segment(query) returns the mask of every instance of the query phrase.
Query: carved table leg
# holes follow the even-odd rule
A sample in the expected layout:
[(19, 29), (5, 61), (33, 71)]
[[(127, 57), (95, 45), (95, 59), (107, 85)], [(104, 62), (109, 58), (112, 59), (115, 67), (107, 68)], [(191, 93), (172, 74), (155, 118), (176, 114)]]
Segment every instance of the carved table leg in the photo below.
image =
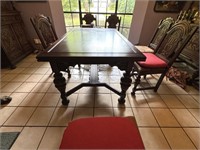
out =
[(55, 87), (59, 90), (61, 94), (62, 104), (64, 105), (68, 105), (69, 101), (68, 99), (67, 101), (67, 98), (65, 94), (66, 85), (66, 81), (65, 78), (64, 78), (62, 73), (58, 72), (59, 73), (55, 73), (54, 76), (55, 79), (54, 80)]
[(121, 90), (122, 89), (120, 97), (118, 100), (118, 101), (120, 104), (124, 104), (125, 102), (126, 92), (127, 90), (130, 86), (132, 81), (131, 76), (131, 71), (126, 71), (123, 75), (123, 77), (121, 77), (121, 84), (120, 82), (121, 86)]

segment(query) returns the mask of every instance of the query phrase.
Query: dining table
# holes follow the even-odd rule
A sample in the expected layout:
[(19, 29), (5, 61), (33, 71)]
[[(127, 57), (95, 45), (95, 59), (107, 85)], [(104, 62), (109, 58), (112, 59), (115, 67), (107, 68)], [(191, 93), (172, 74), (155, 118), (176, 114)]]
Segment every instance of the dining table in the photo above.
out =
[[(49, 62), (52, 70), (54, 74), (54, 78), (53, 82), (60, 93), (63, 105), (67, 105), (70, 101), (68, 97), (69, 96), (78, 90), (83, 87), (90, 86), (103, 86), (120, 96), (118, 100), (119, 104), (124, 104), (125, 102), (126, 92), (132, 83), (131, 74), (132, 68), (135, 61), (145, 61), (146, 57), (126, 38), (118, 31), (116, 29), (104, 28), (74, 28), (61, 37), (56, 43), (48, 48), (44, 51), (40, 52), (36, 57), (38, 62)], [(65, 71), (70, 67), (78, 64), (86, 64), (90, 65), (90, 73), (88, 82), (83, 82), (66, 92), (66, 80), (62, 72)], [(112, 67), (117, 66), (119, 70), (123, 71), (123, 74), (120, 80), (121, 90), (118, 90), (110, 86), (109, 84), (100, 82), (98, 76), (98, 64), (106, 64)]]

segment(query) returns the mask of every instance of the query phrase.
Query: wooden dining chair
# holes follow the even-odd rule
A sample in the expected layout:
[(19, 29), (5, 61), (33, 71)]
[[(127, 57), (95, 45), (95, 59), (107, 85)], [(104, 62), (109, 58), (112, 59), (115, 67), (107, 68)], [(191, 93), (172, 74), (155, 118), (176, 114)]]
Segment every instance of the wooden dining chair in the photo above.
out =
[[(179, 55), (189, 40), (197, 30), (197, 27), (193, 28), (192, 27), (189, 23), (188, 21), (180, 21), (176, 23), (171, 27), (171, 28), (166, 34), (157, 48), (154, 53), (143, 53), (146, 57), (146, 61), (142, 61), (136, 62), (134, 63), (133, 72), (133, 76), (135, 80), (134, 86), (132, 90), (132, 94), (134, 95), (136, 91), (141, 90), (155, 89), (154, 90), (155, 93), (158, 89), (164, 77), (168, 70)], [(149, 74), (161, 74), (155, 86), (143, 87), (137, 88), (137, 87), (140, 83), (141, 76), (145, 76)]]
[(44, 49), (45, 49), (54, 44), (58, 38), (52, 23), (50, 18), (46, 16), (45, 16), (42, 14), (37, 14), (39, 15), (35, 15), (35, 16), (30, 18), (32, 24), (39, 38)]
[(174, 23), (174, 22), (173, 18), (169, 17), (165, 18), (167, 19), (160, 20), (160, 21), (156, 29), (150, 42), (148, 46), (140, 45), (136, 45), (135, 47), (140, 51), (144, 53), (145, 52), (151, 52), (153, 53), (154, 51), (162, 40), (162, 39), (165, 35), (167, 32), (171, 27)]
[[(43, 50), (47, 50), (48, 48), (48, 47), (52, 46), (57, 42), (58, 38), (56, 34), (55, 30), (53, 26), (50, 18), (46, 16), (45, 16), (42, 14), (37, 14), (39, 15), (35, 15), (35, 16), (30, 18), (32, 24), (40, 40), (43, 47)], [(71, 77), (71, 74), (69, 68), (65, 71), (68, 73), (68, 77)]]
[(106, 16), (105, 27), (106, 29), (107, 27), (110, 28), (116, 28), (119, 32), (121, 21), (121, 17), (119, 17), (115, 14), (111, 14), (108, 18)]
[[(95, 17), (93, 17), (95, 16), (90, 13), (86, 13), (82, 19), (81, 17), (81, 27), (86, 28), (94, 28), (92, 27), (97, 26), (97, 22)], [(95, 26), (94, 24), (95, 21)]]

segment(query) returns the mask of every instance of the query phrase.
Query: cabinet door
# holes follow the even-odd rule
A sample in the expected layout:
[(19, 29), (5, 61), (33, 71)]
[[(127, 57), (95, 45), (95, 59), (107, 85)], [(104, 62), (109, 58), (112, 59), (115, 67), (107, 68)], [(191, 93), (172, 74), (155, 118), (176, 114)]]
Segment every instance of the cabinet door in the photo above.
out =
[(7, 56), (12, 63), (14, 63), (18, 61), (21, 56), (22, 54), (23, 56), (23, 51), (21, 49), (20, 44), (19, 44), (14, 32), (13, 33), (13, 28), (12, 30), (11, 26), (7, 25), (8, 26), (2, 26), (1, 31), (1, 43), (4, 51)]
[(31, 53), (29, 52), (33, 49), (32, 48), (28, 42), (28, 40), (26, 36), (25, 36), (26, 34), (24, 30), (24, 28), (25, 28), (21, 22), (14, 24), (12, 24), (12, 28), (13, 28), (17, 38), (21, 46), (24, 53), (24, 54)]

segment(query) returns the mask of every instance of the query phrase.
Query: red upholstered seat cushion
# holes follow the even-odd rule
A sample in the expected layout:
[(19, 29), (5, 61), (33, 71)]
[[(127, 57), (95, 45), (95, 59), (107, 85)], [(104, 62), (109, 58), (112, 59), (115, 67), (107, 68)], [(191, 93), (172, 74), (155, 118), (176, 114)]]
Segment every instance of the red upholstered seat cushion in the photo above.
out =
[(62, 141), (60, 147), (60, 149), (144, 149), (144, 146), (138, 129), (136, 123), (133, 121), (127, 118), (117, 117), (98, 117), (94, 118), (89, 118), (79, 119), (71, 122), (68, 126), (64, 133)]
[(167, 63), (155, 55), (151, 53), (142, 53), (146, 56), (146, 60), (144, 61), (139, 61), (138, 64), (143, 67), (154, 68), (162, 68), (167, 66)]

